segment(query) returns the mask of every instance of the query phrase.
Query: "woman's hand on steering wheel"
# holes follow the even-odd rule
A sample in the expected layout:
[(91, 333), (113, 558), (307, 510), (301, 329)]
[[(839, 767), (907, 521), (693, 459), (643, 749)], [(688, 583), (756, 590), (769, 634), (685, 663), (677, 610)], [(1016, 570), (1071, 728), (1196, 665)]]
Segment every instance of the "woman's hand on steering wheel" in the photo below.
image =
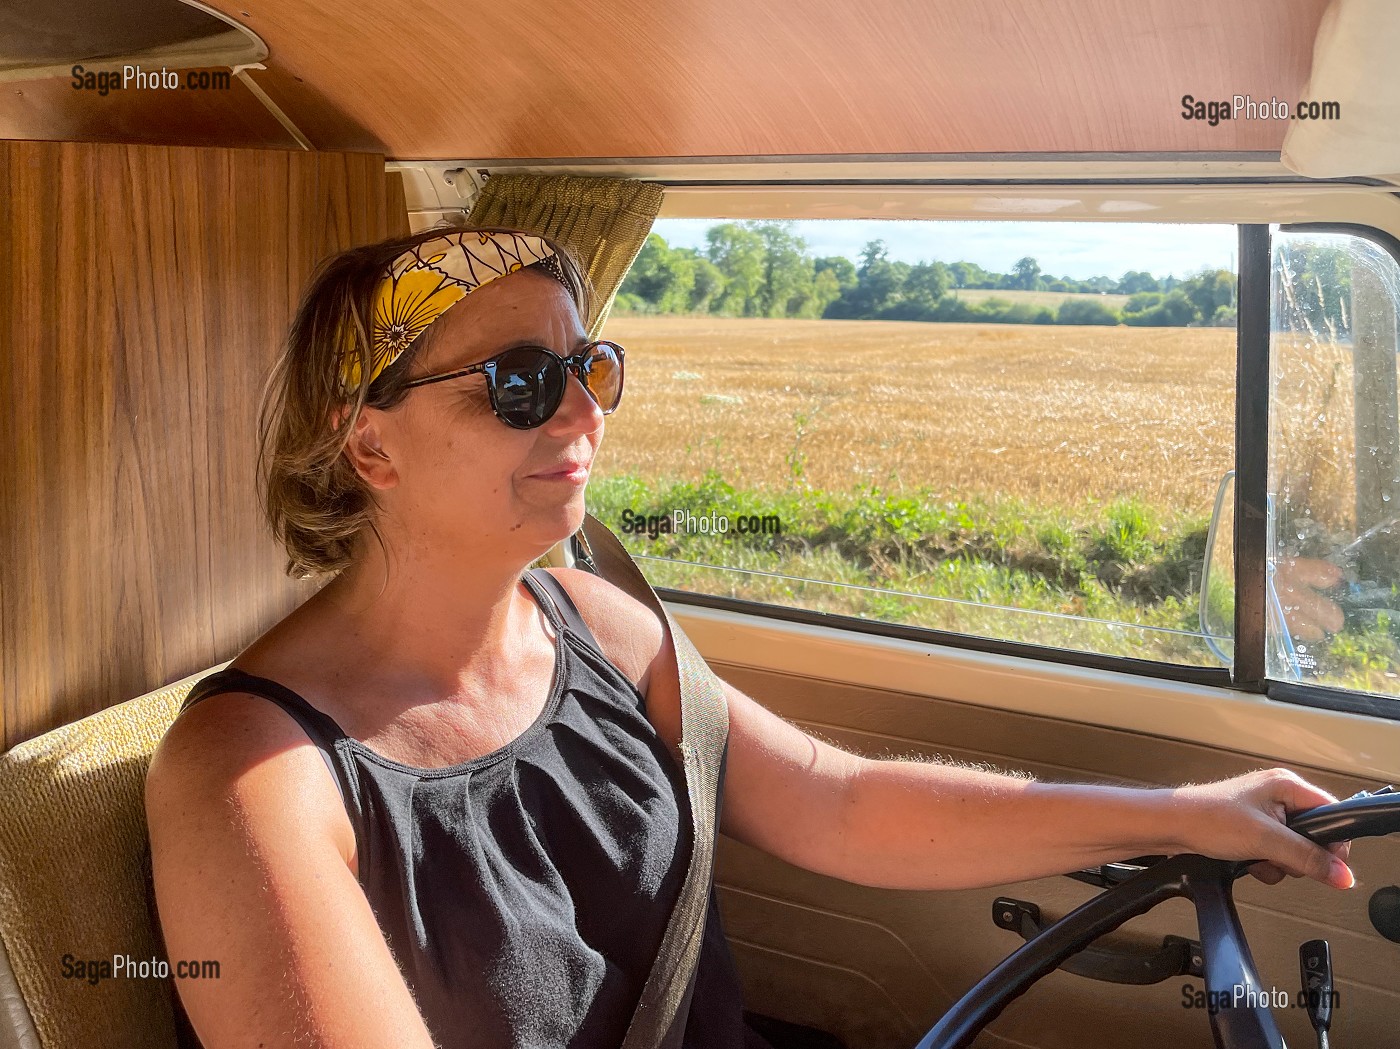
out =
[(1211, 784), (1189, 785), (1173, 789), (1173, 799), (1185, 807), (1186, 851), (1225, 860), (1261, 860), (1250, 867), (1250, 873), (1267, 884), (1276, 884), (1286, 877), (1310, 877), (1336, 888), (1351, 888), (1355, 878), (1346, 863), (1350, 843), (1339, 843), (1324, 849), (1285, 826), (1289, 814), (1339, 800), (1286, 769), (1277, 768), (1258, 771)]

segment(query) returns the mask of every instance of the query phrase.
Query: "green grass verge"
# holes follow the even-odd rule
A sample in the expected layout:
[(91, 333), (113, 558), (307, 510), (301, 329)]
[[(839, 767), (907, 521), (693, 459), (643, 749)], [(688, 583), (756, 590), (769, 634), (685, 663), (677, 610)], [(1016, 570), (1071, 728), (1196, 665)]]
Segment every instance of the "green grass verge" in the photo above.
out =
[[(841, 494), (800, 488), (773, 490), (738, 488), (712, 470), (698, 481), (655, 484), (632, 475), (594, 479), (588, 489), (589, 510), (620, 535), (632, 554), (662, 559), (641, 562), (652, 584), (845, 615), (1054, 647), (1202, 666), (1221, 666), (1199, 634), (1200, 579), (1209, 521), (1203, 517), (1163, 514), (1135, 499), (1062, 508), (1034, 506), (1017, 499), (952, 499), (932, 489), (886, 493), (874, 487)], [(1392, 672), (1400, 667), (1400, 649), (1385, 622), (1363, 633), (1345, 632), (1311, 649), (1328, 684), (1379, 692), (1398, 692)], [(782, 527), (778, 533), (723, 533), (624, 534), (624, 514), (665, 516), (676, 510), (729, 520), (777, 515)], [(1233, 622), (1233, 592), (1229, 581), (1216, 573), (1211, 578), (1211, 624)]]

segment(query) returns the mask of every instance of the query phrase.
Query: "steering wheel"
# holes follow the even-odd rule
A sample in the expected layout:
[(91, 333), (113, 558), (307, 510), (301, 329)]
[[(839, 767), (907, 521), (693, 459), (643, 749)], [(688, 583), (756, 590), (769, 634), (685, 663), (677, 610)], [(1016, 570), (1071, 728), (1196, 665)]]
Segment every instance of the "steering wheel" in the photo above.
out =
[[(960, 999), (918, 1043), (917, 1049), (963, 1049), (1012, 1002), (1050, 972), (1105, 934), (1173, 897), (1192, 899), (1197, 913), (1208, 1000), (1224, 1004), (1208, 1011), (1217, 1049), (1287, 1049), (1264, 994), (1233, 900), (1233, 884), (1256, 861), (1225, 861), (1184, 853), (1158, 862), (1080, 906), (1014, 951)], [(1294, 814), (1286, 825), (1319, 845), (1400, 832), (1400, 792), (1366, 794)]]

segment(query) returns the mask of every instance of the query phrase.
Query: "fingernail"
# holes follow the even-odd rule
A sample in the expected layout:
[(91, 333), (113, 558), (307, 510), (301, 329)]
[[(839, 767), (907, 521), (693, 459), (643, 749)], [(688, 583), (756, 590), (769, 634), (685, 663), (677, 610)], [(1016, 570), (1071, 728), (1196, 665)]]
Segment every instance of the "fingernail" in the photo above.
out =
[(1330, 880), (1341, 883), (1341, 888), (1350, 888), (1354, 886), (1355, 882), (1354, 876), (1348, 865), (1339, 859), (1332, 858), (1330, 868)]

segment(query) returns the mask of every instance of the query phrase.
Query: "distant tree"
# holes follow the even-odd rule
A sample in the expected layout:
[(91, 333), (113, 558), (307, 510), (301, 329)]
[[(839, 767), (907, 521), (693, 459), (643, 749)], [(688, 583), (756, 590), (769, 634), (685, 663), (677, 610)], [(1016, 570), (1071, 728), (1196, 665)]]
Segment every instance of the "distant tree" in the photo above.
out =
[(819, 277), (823, 272), (830, 271), (833, 275), (839, 290), (844, 291), (855, 288), (858, 283), (857, 271), (853, 261), (843, 256), (831, 256), (816, 259), (814, 263), (814, 272)]
[(890, 263), (884, 240), (875, 240), (868, 243), (862, 253), (862, 262), (857, 271), (858, 286), (841, 297), (850, 309), (844, 316), (862, 318), (874, 318), (883, 310), (898, 303), (902, 292), (903, 277), (910, 269), (907, 263)]
[(950, 281), (949, 269), (943, 262), (921, 263), (912, 266), (904, 282), (903, 295), (905, 299), (926, 310), (932, 311), (947, 291)]
[(695, 251), (693, 263), (695, 277), (690, 306), (691, 311), (704, 314), (712, 312), (714, 306), (722, 296), (726, 283), (726, 279), (718, 267)]
[(1122, 294), (1132, 295), (1144, 292), (1159, 292), (1159, 282), (1147, 271), (1127, 271), (1118, 283), (1117, 291)]
[(952, 264), (948, 267), (952, 284), (956, 288), (974, 288), (979, 286), (986, 280), (987, 274), (978, 264), (960, 261)]
[(725, 286), (716, 308), (717, 313), (728, 316), (758, 316), (763, 305), (760, 295), (765, 281), (765, 246), (763, 237), (753, 229), (737, 223), (726, 223), (709, 228), (706, 235), (708, 244), (707, 258), (718, 269), (725, 279)]
[(813, 295), (806, 312), (800, 315), (815, 318), (826, 317), (830, 306), (841, 298), (843, 291), (835, 270), (828, 268), (816, 272), (813, 284)]
[(660, 235), (653, 233), (648, 236), (618, 292), (636, 297), (647, 303), (646, 312), (677, 313), (686, 311), (690, 306), (695, 280), (694, 256), (682, 249), (671, 249)]
[(1024, 257), (1015, 263), (1013, 268), (1018, 288), (1030, 291), (1039, 290), (1041, 269), (1036, 259), (1030, 257)]
[(1042, 316), (1051, 312), (1045, 308), (1035, 306), (1030, 303), (1023, 301), (1011, 304), (1001, 311), (995, 320), (1001, 323), (1015, 323), (1019, 324), (1038, 323), (1043, 323)]
[(888, 252), (887, 247), (883, 239), (868, 241), (861, 253), (861, 264), (857, 272), (859, 277), (863, 277), (875, 263), (888, 260)]
[(1218, 308), (1233, 304), (1235, 277), (1229, 270), (1217, 269), (1206, 269), (1182, 282), (1180, 288), (1193, 305), (1202, 323), (1211, 324)]
[(1199, 313), (1183, 289), (1179, 287), (1166, 295), (1160, 307), (1162, 321), (1167, 325), (1178, 326), (1185, 326), (1196, 322), (1199, 318)]
[(792, 234), (792, 222), (764, 222), (752, 227), (764, 243), (763, 284), (757, 296), (756, 316), (779, 318), (804, 314), (813, 297), (814, 263), (806, 254), (806, 241)]

